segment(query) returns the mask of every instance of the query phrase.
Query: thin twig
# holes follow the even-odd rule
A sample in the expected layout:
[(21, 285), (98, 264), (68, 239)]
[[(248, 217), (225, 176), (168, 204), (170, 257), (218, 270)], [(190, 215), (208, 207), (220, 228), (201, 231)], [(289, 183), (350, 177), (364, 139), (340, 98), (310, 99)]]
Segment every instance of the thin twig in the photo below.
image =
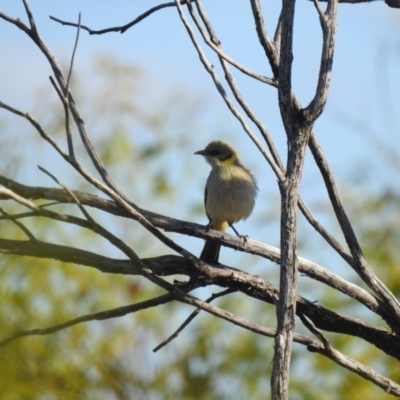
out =
[(37, 36), (37, 30), (34, 18), (29, 6), (29, 4), (27, 0), (23, 0), (24, 7), (28, 17), (32, 33)]
[(330, 84), (334, 50), (336, 27), (336, 19), (338, 0), (329, 0), (327, 8), (325, 13), (323, 13), (319, 5), (318, 0), (314, 0), (314, 4), (320, 17), (320, 21), (323, 35), (323, 46), (321, 54), (320, 68), (318, 78), (317, 88), (314, 96), (309, 105), (302, 110), (303, 117), (308, 121), (314, 123), (324, 110), (328, 96)]
[(256, 26), (256, 30), (258, 35), (259, 41), (269, 61), (271, 68), (273, 72), (274, 78), (278, 80), (279, 74), (278, 70), (279, 62), (279, 56), (278, 47), (276, 43), (272, 42), (268, 36), (264, 21), (263, 15), (260, 4), (259, 0), (250, 0), (250, 2)]
[[(196, 310), (192, 312), (189, 316), (180, 326), (175, 332), (164, 341), (152, 350), (154, 351), (152, 352), (156, 352), (168, 344), (180, 334), (186, 326), (188, 326), (191, 321), (199, 314), (201, 310), (198, 307)], [(234, 289), (229, 288), (221, 292), (214, 294), (206, 300), (206, 304), (211, 302), (215, 299), (226, 295), (237, 291), (238, 290)]]
[(69, 96), (64, 96), (57, 84), (52, 76), (49, 77), (49, 78), (52, 85), (60, 99), (63, 105), (65, 120), (65, 127), (67, 139), (68, 150), (68, 154), (70, 158), (76, 161), (75, 155), (74, 152), (72, 136), (70, 125), (70, 119), (69, 102), (68, 100)]
[(92, 217), (90, 215), (82, 205), (79, 200), (75, 195), (67, 186), (62, 183), (53, 175), (48, 171), (42, 167), (38, 166), (39, 169), (50, 177), (58, 184), (65, 189), (77, 205), (85, 217), (90, 223), (95, 224), (96, 224)]
[(76, 37), (74, 46), (71, 58), (69, 71), (66, 84), (66, 88), (64, 96), (65, 96), (65, 119), (66, 131), (68, 147), (68, 153), (71, 158), (75, 159), (73, 144), (72, 136), (70, 128), (69, 99), (69, 90), (70, 82), (72, 74), (74, 61), (79, 39), (81, 24), (81, 13), (79, 13), (78, 20), (78, 24)]
[[(171, 2), (167, 3), (163, 3), (150, 9), (140, 15), (132, 21), (122, 26), (103, 29), (99, 30), (95, 30), (88, 27), (84, 25), (81, 25), (81, 28), (87, 31), (91, 35), (99, 35), (111, 32), (118, 32), (123, 33), (133, 26), (140, 22), (155, 12), (162, 9), (170, 7), (174, 7), (176, 6), (175, 2)], [(64, 21), (55, 17), (50, 16), (50, 20), (51, 19), (63, 25), (68, 26), (77, 27), (77, 24), (75, 23)], [(181, 0), (181, 4), (186, 4), (188, 0)]]
[(74, 46), (71, 58), (69, 71), (68, 74), (66, 85), (66, 94), (68, 100), (68, 95), (70, 83), (71, 76), (72, 74), (74, 61), (77, 48), (79, 40), (80, 31), (81, 27), (81, 14), (79, 11), (78, 21), (77, 32)]
[(18, 220), (18, 216), (15, 216), (11, 215), (5, 211), (5, 210), (0, 207), (0, 213), (6, 218), (3, 218), (11, 221), (23, 231), (28, 238), (32, 241), (38, 241), (29, 229), (25, 227), (26, 226), (19, 221)]
[(84, 322), (99, 320), (105, 320), (122, 316), (142, 310), (168, 303), (175, 298), (170, 294), (166, 294), (155, 298), (131, 305), (120, 307), (105, 311), (89, 314), (46, 328), (20, 331), (1, 340), (0, 341), (0, 346), (3, 346), (19, 338), (24, 337), (38, 335), (47, 335), (59, 331)]

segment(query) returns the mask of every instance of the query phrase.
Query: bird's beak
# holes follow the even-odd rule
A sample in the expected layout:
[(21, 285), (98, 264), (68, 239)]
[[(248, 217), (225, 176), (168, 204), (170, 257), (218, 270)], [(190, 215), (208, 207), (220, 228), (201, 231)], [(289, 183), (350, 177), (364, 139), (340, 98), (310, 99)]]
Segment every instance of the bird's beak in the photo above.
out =
[(206, 156), (204, 155), (206, 155), (206, 151), (204, 150), (199, 150), (201, 151), (197, 151), (193, 154), (200, 155)]

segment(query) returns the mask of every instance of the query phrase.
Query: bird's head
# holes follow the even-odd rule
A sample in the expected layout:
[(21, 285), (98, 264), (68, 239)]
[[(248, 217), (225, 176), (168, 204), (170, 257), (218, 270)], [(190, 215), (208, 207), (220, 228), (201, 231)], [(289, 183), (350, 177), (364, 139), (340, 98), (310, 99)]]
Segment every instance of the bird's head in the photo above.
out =
[(238, 161), (238, 155), (236, 150), (229, 144), (223, 141), (216, 140), (209, 143), (204, 150), (197, 151), (193, 154), (203, 155), (207, 161), (212, 166), (224, 166), (231, 165)]

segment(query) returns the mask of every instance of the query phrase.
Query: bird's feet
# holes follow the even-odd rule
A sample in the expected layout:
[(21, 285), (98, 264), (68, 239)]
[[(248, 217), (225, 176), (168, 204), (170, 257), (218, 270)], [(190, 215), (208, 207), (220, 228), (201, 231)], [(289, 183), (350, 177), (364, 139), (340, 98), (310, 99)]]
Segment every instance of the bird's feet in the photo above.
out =
[(239, 238), (243, 239), (243, 244), (246, 245), (249, 237), (247, 236), (249, 235), (240, 235), (233, 225), (234, 224), (230, 224), (230, 226), (234, 231)]
[(248, 241), (249, 236), (247, 235), (239, 235), (237, 236), (243, 240), (243, 245), (246, 245)]

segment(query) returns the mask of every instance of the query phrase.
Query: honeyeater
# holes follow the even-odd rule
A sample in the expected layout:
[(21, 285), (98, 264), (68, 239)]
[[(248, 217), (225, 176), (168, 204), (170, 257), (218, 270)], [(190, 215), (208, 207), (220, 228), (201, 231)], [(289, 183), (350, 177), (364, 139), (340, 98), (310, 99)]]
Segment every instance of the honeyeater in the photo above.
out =
[[(255, 179), (249, 169), (244, 166), (239, 159), (238, 152), (229, 144), (223, 141), (216, 140), (209, 143), (204, 150), (197, 151), (194, 154), (202, 155), (211, 166), (211, 171), (208, 177), (205, 188), (204, 201), (207, 216), (209, 220), (209, 227), (216, 230), (224, 231), (230, 226), (242, 219), (247, 219), (251, 213), (254, 207), (258, 189)], [(220, 244), (216, 239), (207, 239), (199, 259), (209, 262), (218, 262), (220, 250)]]

